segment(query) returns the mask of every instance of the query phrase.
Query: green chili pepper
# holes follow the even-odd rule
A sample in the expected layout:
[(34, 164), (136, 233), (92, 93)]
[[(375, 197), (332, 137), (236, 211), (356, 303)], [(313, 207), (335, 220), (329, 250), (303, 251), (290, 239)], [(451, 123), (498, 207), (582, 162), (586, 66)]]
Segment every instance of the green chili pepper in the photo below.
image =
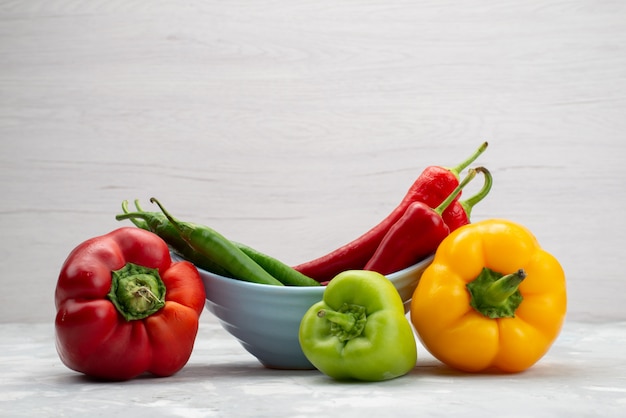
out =
[(244, 253), (235, 245), (218, 232), (209, 227), (180, 221), (173, 217), (161, 204), (157, 199), (151, 197), (150, 201), (157, 204), (170, 223), (177, 229), (181, 236), (189, 245), (194, 250), (216, 263), (229, 272), (237, 279), (263, 284), (276, 285), (284, 285), (271, 275)]
[[(142, 209), (137, 200), (134, 201), (137, 211), (131, 213), (128, 209), (128, 201), (123, 201), (122, 206), (124, 213), (116, 216), (117, 220), (129, 219), (139, 228), (146, 229), (160, 236), (178, 254), (202, 269), (227, 277), (233, 278), (235, 276), (218, 263), (194, 249), (184, 240), (176, 227), (168, 219), (163, 212), (147, 212)], [(273, 277), (285, 285), (294, 286), (320, 286), (320, 283), (301, 273), (279, 260), (244, 244), (231, 241), (234, 245)], [(188, 225), (200, 228), (205, 228), (205, 226), (187, 222)]]
[(129, 219), (135, 226), (152, 232), (159, 236), (167, 243), (171, 250), (183, 258), (191, 262), (198, 267), (213, 273), (223, 276), (232, 278), (232, 274), (221, 266), (192, 248), (182, 237), (179, 232), (163, 213), (157, 212), (145, 212), (137, 200), (134, 201), (137, 211), (131, 212), (128, 209), (128, 201), (122, 201), (122, 209), (124, 213), (116, 215), (116, 220), (120, 220)]
[(277, 259), (239, 242), (233, 242), (233, 244), (249, 257), (282, 283), (288, 286), (321, 286), (321, 283), (313, 279), (294, 269), (290, 266)]
[(416, 341), (410, 324), (405, 316), (403, 303), (393, 284), (384, 276), (376, 272), (360, 270), (349, 270), (339, 274), (329, 282), (323, 296), (323, 300), (310, 307), (302, 318), (299, 331), (299, 341), (304, 354), (315, 367), (326, 375), (338, 380), (351, 380), (378, 381), (392, 379), (406, 374), (415, 367), (417, 356)]

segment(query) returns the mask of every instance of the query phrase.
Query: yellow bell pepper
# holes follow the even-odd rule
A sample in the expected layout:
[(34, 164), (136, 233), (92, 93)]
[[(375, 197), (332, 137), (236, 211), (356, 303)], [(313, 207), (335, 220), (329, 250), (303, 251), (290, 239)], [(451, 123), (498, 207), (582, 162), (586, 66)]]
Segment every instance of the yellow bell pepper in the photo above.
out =
[(491, 371), (518, 372), (527, 369), (542, 358), (559, 335), (566, 313), (566, 287), (564, 271), (556, 258), (541, 248), (533, 234), (523, 226), (503, 219), (490, 219), (461, 227), (444, 239), (438, 248), (432, 263), (423, 274), (412, 298), (410, 312), (411, 321), (420, 340), (431, 354), (450, 367), (469, 372)]

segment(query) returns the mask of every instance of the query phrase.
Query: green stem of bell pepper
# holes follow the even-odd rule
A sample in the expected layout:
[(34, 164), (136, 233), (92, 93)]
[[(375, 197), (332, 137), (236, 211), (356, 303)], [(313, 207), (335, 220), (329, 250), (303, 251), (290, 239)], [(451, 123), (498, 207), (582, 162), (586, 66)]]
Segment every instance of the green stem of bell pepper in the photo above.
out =
[(165, 298), (166, 288), (157, 270), (128, 262), (125, 266), (118, 270), (112, 271), (112, 282), (110, 291), (107, 296), (123, 317), (128, 321), (146, 318), (161, 309), (165, 304)]
[(470, 293), (471, 297), (470, 305), (476, 310), (487, 317), (491, 318), (514, 317), (515, 311), (522, 301), (522, 296), (518, 289), (521, 282), (525, 279), (526, 275), (525, 271), (521, 269), (511, 274), (503, 275), (487, 268), (483, 268), (479, 276), (474, 280), (467, 284), (467, 288)]
[(342, 341), (346, 341), (358, 337), (363, 331), (367, 320), (365, 307), (352, 304), (344, 304), (338, 312), (330, 309), (322, 309), (318, 311), (317, 316), (320, 318), (325, 318), (331, 322), (331, 333)]

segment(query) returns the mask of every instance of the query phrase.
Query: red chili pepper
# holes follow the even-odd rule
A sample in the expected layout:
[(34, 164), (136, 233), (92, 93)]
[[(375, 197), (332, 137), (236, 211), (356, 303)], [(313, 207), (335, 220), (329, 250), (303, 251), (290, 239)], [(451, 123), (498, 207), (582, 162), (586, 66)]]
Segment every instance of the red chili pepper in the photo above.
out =
[(361, 269), (372, 256), (385, 235), (396, 221), (402, 216), (410, 204), (414, 202), (422, 202), (432, 208), (442, 203), (459, 184), (459, 174), (487, 149), (488, 143), (484, 142), (470, 157), (454, 168), (446, 168), (439, 166), (428, 166), (414, 182), (398, 206), (384, 219), (378, 224), (356, 239), (322, 256), (295, 266), (294, 269), (320, 282), (325, 282), (330, 280), (340, 272), (352, 269)]
[(55, 293), (55, 303), (57, 310), (55, 325), (57, 350), (62, 362), (71, 369), (93, 377), (109, 380), (127, 380), (146, 372), (159, 376), (169, 376), (180, 370), (188, 361), (197, 335), (199, 320), (205, 301), (204, 287), (196, 267), (188, 262), (172, 262), (167, 244), (158, 236), (148, 231), (132, 227), (123, 227), (102, 236), (89, 239), (78, 246), (70, 253), (61, 269)]
[(442, 216), (445, 222), (448, 226), (451, 232), (462, 226), (470, 223), (471, 212), (474, 206), (485, 198), (491, 189), (493, 181), (491, 173), (484, 167), (479, 167), (475, 170), (483, 173), (485, 181), (483, 187), (476, 194), (469, 198), (464, 200), (455, 200), (443, 211)]
[(477, 170), (472, 168), (468, 174), (452, 193), (438, 206), (434, 209), (422, 202), (412, 202), (399, 220), (390, 228), (373, 255), (363, 269), (370, 270), (386, 275), (406, 268), (422, 260), (435, 252), (442, 240), (449, 235), (450, 231), (442, 216), (443, 212), (469, 182), (475, 177)]

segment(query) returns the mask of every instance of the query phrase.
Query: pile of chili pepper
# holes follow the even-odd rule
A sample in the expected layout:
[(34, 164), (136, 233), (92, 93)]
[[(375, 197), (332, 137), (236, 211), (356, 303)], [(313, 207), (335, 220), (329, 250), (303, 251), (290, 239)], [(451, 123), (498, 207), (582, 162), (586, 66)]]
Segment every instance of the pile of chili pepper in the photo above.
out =
[(452, 222), (448, 223), (442, 214), (456, 201), (461, 206), (456, 197), (462, 190), (475, 176), (479, 172), (483, 173), (486, 180), (485, 185), (479, 194), (484, 195), (491, 186), (491, 174), (485, 167), (477, 167), (469, 170), (468, 174), (452, 193), (436, 208), (432, 208), (425, 203), (417, 201), (410, 204), (402, 216), (389, 230), (385, 235), (372, 256), (363, 269), (375, 271), (385, 275), (402, 270), (426, 258), (434, 253), (441, 242), (454, 229), (458, 228), (462, 222), (469, 223), (468, 211), (463, 211), (464, 217), (455, 217)]
[[(476, 160), (487, 149), (488, 143), (484, 142), (465, 160), (453, 168), (433, 165), (425, 168), (411, 186), (398, 206), (378, 224), (354, 240), (322, 256), (294, 266), (295, 270), (322, 283), (328, 282), (339, 273), (347, 270), (372, 269), (387, 274), (397, 270), (400, 266), (407, 267), (434, 252), (441, 239), (459, 227), (470, 223), (471, 209), (488, 195), (492, 185), (492, 176), (486, 168), (480, 167), (475, 170), (484, 174), (485, 180), (484, 185), (480, 191), (468, 199), (460, 200), (462, 185), (459, 189), (460, 173)], [(395, 251), (402, 246), (403, 253), (410, 253), (412, 248), (419, 253), (413, 256), (405, 255), (395, 260)], [(388, 257), (393, 257), (394, 261), (386, 261)], [(439, 231), (436, 231), (435, 225), (439, 225)], [(402, 258), (409, 261), (401, 262)]]
[(137, 211), (130, 213), (126, 200), (122, 204), (123, 213), (116, 216), (117, 220), (129, 219), (138, 227), (152, 232), (161, 237), (172, 249), (176, 253), (185, 259), (206, 270), (226, 277), (263, 284), (283, 286), (319, 286), (320, 283), (308, 277), (277, 259), (243, 244), (231, 241), (215, 230), (207, 226), (178, 220), (171, 215), (156, 198), (152, 198), (151, 202), (157, 204), (162, 212), (148, 212), (143, 210), (136, 200), (135, 204)]
[[(174, 252), (203, 269), (227, 277), (269, 285), (314, 286), (325, 284), (342, 271), (360, 269), (372, 270), (384, 274), (389, 274), (415, 264), (433, 253), (443, 238), (459, 227), (469, 223), (472, 208), (489, 193), (492, 183), (491, 173), (484, 167), (473, 168), (463, 182), (459, 182), (460, 173), (480, 156), (489, 144), (485, 141), (475, 152), (454, 168), (428, 166), (414, 182), (399, 205), (382, 221), (360, 237), (324, 256), (296, 266), (289, 266), (277, 259), (243, 244), (231, 241), (210, 227), (176, 219), (154, 197), (150, 200), (160, 208), (160, 212), (146, 212), (135, 199), (135, 211), (129, 211), (127, 200), (122, 203), (123, 213), (116, 216), (117, 220), (129, 219), (138, 227), (152, 232), (164, 239)], [(465, 200), (459, 200), (463, 188), (479, 172), (484, 174), (485, 182), (483, 188), (473, 196)]]
[[(428, 166), (416, 179), (398, 206), (382, 221), (360, 237), (321, 257), (292, 267), (275, 258), (242, 244), (230, 240), (208, 226), (177, 220), (153, 197), (151, 201), (159, 206), (160, 212), (146, 212), (135, 199), (135, 211), (129, 211), (127, 200), (122, 203), (123, 213), (116, 216), (117, 220), (130, 219), (137, 227), (151, 231), (164, 239), (174, 252), (203, 269), (227, 277), (269, 285), (314, 286), (327, 283), (340, 272), (359, 269), (372, 270), (384, 274), (389, 274), (415, 264), (433, 253), (443, 238), (459, 227), (469, 223), (472, 208), (488, 195), (492, 185), (492, 176), (486, 168), (480, 167), (470, 170), (468, 176), (460, 182), (460, 174), (486, 150), (489, 143), (485, 142), (456, 167)], [(485, 181), (482, 189), (468, 199), (459, 200), (462, 190), (477, 173), (483, 173)]]

